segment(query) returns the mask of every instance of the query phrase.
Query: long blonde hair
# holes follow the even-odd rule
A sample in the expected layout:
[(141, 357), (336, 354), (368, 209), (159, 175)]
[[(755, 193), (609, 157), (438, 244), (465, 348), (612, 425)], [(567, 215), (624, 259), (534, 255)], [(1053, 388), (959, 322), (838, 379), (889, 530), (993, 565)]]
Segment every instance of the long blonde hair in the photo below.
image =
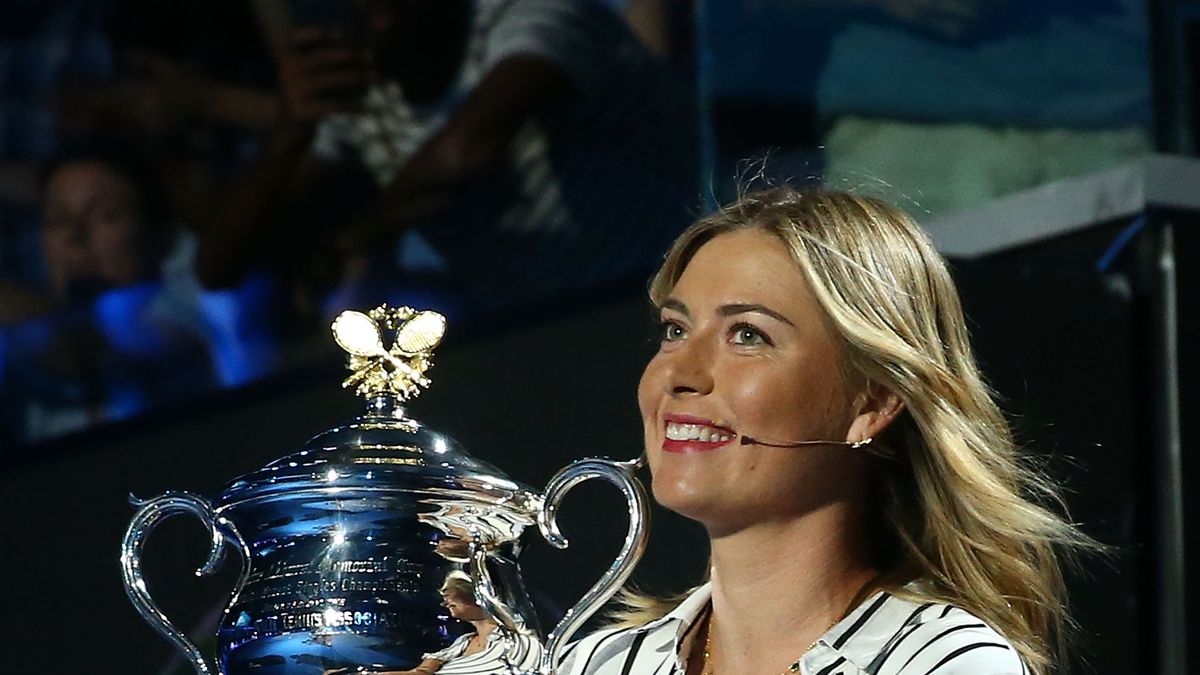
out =
[[(1048, 673), (1062, 651), (1069, 624), (1061, 559), (1099, 545), (1055, 512), (1064, 508), (1055, 485), (1021, 458), (1008, 425), (980, 374), (971, 349), (958, 294), (945, 263), (923, 230), (904, 212), (877, 199), (841, 192), (778, 187), (752, 193), (694, 224), (677, 239), (650, 285), (650, 299), (658, 306), (668, 296), (698, 248), (721, 233), (749, 229), (766, 231), (784, 242), (843, 342), (843, 367), (851, 381), (883, 384), (903, 401), (905, 410), (880, 439), (899, 455), (901, 462), (881, 462), (875, 475), (878, 505), (868, 505), (876, 565), (884, 574), (872, 587), (906, 597), (951, 603), (977, 615), (1012, 642), (1035, 674)], [(629, 591), (623, 597), (626, 618), (664, 613), (667, 603)]]

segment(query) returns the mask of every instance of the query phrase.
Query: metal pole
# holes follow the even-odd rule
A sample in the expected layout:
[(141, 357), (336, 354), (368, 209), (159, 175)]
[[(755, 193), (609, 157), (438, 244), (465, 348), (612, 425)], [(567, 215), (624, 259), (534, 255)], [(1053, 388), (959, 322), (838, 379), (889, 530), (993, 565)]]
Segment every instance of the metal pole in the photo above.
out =
[(1170, 222), (1164, 222), (1158, 231), (1157, 252), (1157, 317), (1159, 325), (1159, 393), (1156, 420), (1158, 445), (1156, 468), (1158, 527), (1157, 535), (1158, 607), (1158, 648), (1160, 659), (1159, 672), (1165, 675), (1183, 675), (1187, 673), (1184, 515), (1180, 387), (1178, 367), (1179, 363), (1179, 331), (1178, 298), (1174, 229)]

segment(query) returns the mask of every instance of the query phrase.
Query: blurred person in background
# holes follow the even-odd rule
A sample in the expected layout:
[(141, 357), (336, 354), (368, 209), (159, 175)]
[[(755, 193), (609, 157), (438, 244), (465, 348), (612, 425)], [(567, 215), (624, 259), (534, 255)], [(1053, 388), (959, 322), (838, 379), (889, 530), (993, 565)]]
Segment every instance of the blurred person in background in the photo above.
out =
[(677, 0), (603, 0), (623, 17), (635, 35), (656, 57), (668, 63), (687, 78), (694, 78), (695, 54), (695, 19), (693, 2)]
[(268, 127), (278, 114), (278, 97), (270, 87), (273, 71), (251, 10), (242, 3), (212, 3), (187, 0), (165, 4), (138, 0), (103, 2), (60, 0), (49, 4), (18, 0), (0, 10), (0, 275), (35, 283), (43, 272), (33, 261), (40, 262), (37, 173), (61, 148), (105, 142), (135, 149), (159, 173), (173, 210), (185, 224), (197, 220), (217, 189), (219, 175), (236, 167), (254, 134)]
[[(284, 114), (262, 143), (259, 156), (199, 234), (197, 274), (210, 289), (237, 283), (251, 268), (274, 263), (318, 290), (310, 312), (330, 314), (346, 304), (407, 301), (412, 289), (433, 289), (429, 304), (489, 311), (634, 276), (652, 267), (666, 243), (686, 222), (697, 195), (696, 116), (687, 91), (605, 4), (564, 0), (452, 0), (436, 3), (407, 0), (371, 0), (345, 4), (278, 5), (264, 14), (267, 30), (275, 32)], [(292, 32), (277, 18), (291, 13)]]
[(229, 176), (240, 171), (255, 150), (257, 135), (270, 126), (279, 114), (279, 97), (273, 89), (274, 67), (249, 3), (214, 3), (188, 0), (164, 4), (142, 0), (120, 0), (107, 7), (106, 35), (114, 64), (110, 78), (70, 84), (59, 91), (56, 105), (59, 131), (63, 138), (105, 143), (135, 150), (156, 175), (178, 228), (171, 249), (159, 267), (176, 303), (185, 306), (205, 337), (219, 384), (232, 387), (250, 382), (275, 369), (282, 359), (279, 335), (294, 329), (275, 280), (264, 274), (250, 274), (241, 283), (212, 292), (202, 289), (193, 272), (196, 243), (191, 227), (207, 219)]
[(107, 3), (73, 0), (49, 3), (26, 0), (11, 0), (0, 5), (0, 278), (27, 284), (37, 283), (42, 276), (38, 220), (39, 200), (37, 178), (40, 165), (54, 156), (59, 146), (59, 126), (53, 101), (61, 88), (99, 81), (111, 76), (113, 66), (110, 46), (105, 33)]
[(108, 10), (106, 37), (111, 46), (113, 64), (111, 78), (63, 87), (58, 103), (59, 131), (67, 136), (114, 138), (137, 149), (158, 170), (179, 219), (186, 224), (202, 220), (227, 174), (240, 170), (253, 150), (257, 135), (269, 127), (278, 116), (279, 102), (274, 88), (274, 70), (269, 51), (260, 34), (250, 2), (216, 3), (188, 0), (166, 3), (143, 0), (116, 0)]
[(173, 240), (172, 217), (164, 195), (146, 166), (133, 156), (107, 150), (87, 150), (64, 154), (47, 165), (41, 181), (42, 207), (41, 245), (47, 284), (37, 288), (10, 282), (0, 283), (0, 395), (4, 400), (4, 426), (8, 435), (30, 441), (80, 428), (97, 421), (124, 418), (152, 404), (161, 404), (211, 380), (211, 369), (197, 324), (161, 276), (161, 265)]
[[(273, 324), (279, 316), (271, 282), (260, 275), (221, 292), (202, 292), (192, 273), (193, 241), (185, 226), (202, 218), (222, 175), (237, 167), (246, 150), (247, 132), (264, 129), (277, 117), (278, 97), (254, 71), (273, 73), (250, 9), (231, 5), (183, 1), (166, 5), (133, 0), (100, 3), (67, 1), (41, 5), (21, 0), (0, 9), (0, 181), (0, 320), (4, 325), (6, 352), (36, 349), (49, 335), (84, 335), (82, 308), (90, 291), (112, 283), (125, 288), (142, 287), (142, 280), (157, 280), (165, 290), (152, 304), (188, 324), (188, 331), (202, 333), (220, 384), (233, 385), (252, 380), (271, 369), (278, 357)], [(132, 285), (117, 277), (87, 281), (63, 272), (76, 263), (63, 258), (64, 247), (56, 245), (53, 213), (42, 227), (43, 196), (60, 193), (58, 170), (50, 183), (40, 184), (38, 176), (48, 162), (73, 165), (60, 178), (75, 189), (85, 184), (118, 201), (131, 179), (140, 200), (149, 177), (158, 214), (142, 222), (172, 230), (167, 251), (134, 242), (117, 268), (138, 278)], [(66, 374), (35, 372), (39, 360), (8, 359), (4, 388), (6, 438), (41, 438), (101, 420), (123, 417), (141, 407), (131, 394), (122, 405), (94, 403), (85, 415), (79, 400), (114, 399), (97, 391), (68, 393)], [(103, 349), (83, 349), (96, 340), (77, 338), (45, 352), (77, 364), (62, 370), (100, 372)], [(93, 160), (116, 173), (76, 167), (76, 160)], [(208, 376), (193, 378), (189, 388), (202, 391), (212, 381)], [(260, 45), (265, 68), (256, 68), (255, 43)], [(110, 241), (106, 256), (131, 242)], [(215, 34), (234, 42), (215, 49)], [(135, 155), (138, 177), (125, 171)], [(59, 400), (48, 407), (26, 402)], [(126, 333), (141, 330), (135, 322), (124, 329)], [(91, 148), (79, 154), (62, 148)]]

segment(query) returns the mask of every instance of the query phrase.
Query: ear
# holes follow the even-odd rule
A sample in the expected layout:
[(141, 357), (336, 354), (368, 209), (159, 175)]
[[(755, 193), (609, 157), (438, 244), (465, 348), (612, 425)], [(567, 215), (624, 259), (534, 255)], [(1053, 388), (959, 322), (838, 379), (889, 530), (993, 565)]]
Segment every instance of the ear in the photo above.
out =
[(868, 381), (864, 390), (857, 398), (855, 415), (847, 431), (846, 441), (853, 443), (878, 438), (904, 409), (904, 404), (896, 394), (883, 385)]

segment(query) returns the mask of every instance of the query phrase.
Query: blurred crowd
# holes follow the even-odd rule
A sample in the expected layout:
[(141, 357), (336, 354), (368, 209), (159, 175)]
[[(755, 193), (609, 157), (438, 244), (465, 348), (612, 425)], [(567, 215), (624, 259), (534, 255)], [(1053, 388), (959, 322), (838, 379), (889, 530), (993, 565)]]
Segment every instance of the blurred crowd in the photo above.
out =
[(696, 107), (686, 74), (636, 36), (618, 10), (602, 3), (567, 0), (261, 0), (257, 2), (86, 1), (6, 4), (0, 61), (5, 91), (2, 122), (3, 218), (0, 257), (0, 377), (4, 429), (10, 440), (37, 439), (128, 415), (216, 386), (234, 386), (253, 380), (286, 360), (290, 340), (320, 330), (340, 309), (390, 303), (436, 308), (456, 319), (493, 315), (641, 275), (696, 208), (698, 179)]
[(773, 149), (775, 173), (844, 182), (887, 182), (930, 214), (970, 207), (1005, 193), (1124, 161), (1150, 149), (1149, 29), (1143, 0), (700, 0), (60, 0), (11, 0), (0, 11), (0, 446), (40, 440), (223, 387), (242, 385), (286, 365), (297, 341), (322, 331), (341, 309), (390, 303), (438, 309), (458, 322), (493, 317), (643, 281), (679, 229), (732, 188), (737, 160)]

